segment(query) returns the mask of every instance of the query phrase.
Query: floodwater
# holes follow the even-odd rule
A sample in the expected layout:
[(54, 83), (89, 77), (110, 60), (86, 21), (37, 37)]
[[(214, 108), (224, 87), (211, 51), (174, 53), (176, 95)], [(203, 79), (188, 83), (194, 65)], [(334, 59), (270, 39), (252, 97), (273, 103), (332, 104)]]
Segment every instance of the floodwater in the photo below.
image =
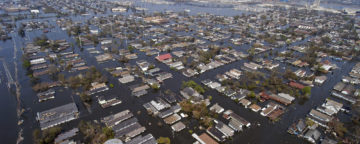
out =
[[(34, 38), (43, 34), (41, 30), (35, 30), (30, 32), (26, 32), (26, 36), (22, 38), (16, 35), (15, 40), (18, 50), (18, 70), (19, 82), (21, 85), (21, 102), (26, 111), (21, 118), (25, 121), (21, 126), (24, 131), (23, 135), (24, 139), (23, 143), (32, 143), (32, 131), (40, 126), (35, 118), (36, 113), (72, 102), (76, 103), (80, 112), (80, 118), (64, 124), (62, 126), (64, 130), (69, 130), (77, 126), (80, 120), (90, 121), (95, 120), (99, 121), (102, 117), (128, 109), (132, 111), (142, 125), (147, 128), (146, 133), (151, 133), (156, 137), (164, 136), (171, 138), (173, 143), (182, 143), (186, 144), (194, 142), (194, 140), (189, 133), (188, 128), (179, 133), (173, 133), (170, 127), (164, 123), (161, 119), (147, 115), (146, 111), (141, 105), (152, 100), (160, 94), (153, 92), (139, 98), (133, 97), (128, 86), (139, 82), (140, 78), (135, 82), (125, 85), (118, 82), (117, 78), (113, 78), (104, 68), (121, 66), (125, 66), (115, 61), (106, 62), (102, 64), (98, 64), (95, 59), (94, 55), (90, 54), (85, 50), (81, 52), (79, 48), (75, 48), (75, 52), (79, 54), (87, 63), (87, 65), (95, 65), (103, 74), (108, 76), (110, 82), (116, 87), (100, 94), (113, 94), (119, 96), (123, 103), (114, 107), (103, 109), (97, 104), (93, 104), (90, 111), (85, 108), (79, 97), (72, 92), (72, 90), (64, 88), (56, 88), (56, 94), (55, 99), (39, 103), (35, 93), (31, 88), (31, 83), (24, 70), (21, 64), (21, 50), (20, 48), (24, 46), (24, 42), (32, 41)], [(298, 104), (298, 101), (288, 107), (286, 112), (277, 123), (272, 123), (266, 118), (243, 107), (224, 96), (213, 90), (208, 89), (204, 95), (213, 97), (212, 103), (217, 103), (226, 109), (231, 109), (236, 113), (243, 117), (252, 123), (252, 126), (240, 133), (236, 133), (232, 140), (226, 141), (230, 143), (287, 143), (291, 144), (298, 143), (306, 143), (301, 139), (287, 134), (286, 130), (291, 124), (300, 118), (304, 118), (309, 111), (322, 103), (326, 98), (330, 96), (330, 91), (335, 84), (340, 81), (342, 76), (347, 74), (351, 69), (355, 62), (338, 62), (330, 60), (338, 65), (340, 68), (331, 73), (327, 74), (329, 78), (323, 86), (315, 86), (312, 90), (311, 98), (302, 105)], [(16, 115), (16, 100), (13, 88), (9, 90), (7, 87), (7, 80), (4, 68), (1, 63), (0, 68), (0, 90), (2, 94), (0, 98), (1, 109), (0, 113), (2, 117), (0, 121), (0, 142), (6, 144), (11, 144), (16, 142), (18, 132), (20, 127), (17, 124), (18, 119)], [(170, 89), (177, 94), (180, 89), (182, 81), (193, 80), (200, 84), (200, 80), (209, 79), (214, 80), (215, 76), (223, 73), (233, 68), (240, 68), (246, 60), (238, 61), (204, 73), (196, 77), (191, 78), (187, 78), (177, 71), (171, 71), (169, 67), (164, 64), (155, 61), (154, 56), (150, 57), (139, 51), (138, 60), (145, 59), (165, 71), (170, 71), (173, 75), (172, 79), (165, 80), (161, 86), (161, 90)], [(150, 12), (167, 10), (180, 11), (187, 9), (191, 10), (191, 14), (195, 14), (198, 12), (207, 12), (219, 15), (224, 15), (231, 16), (243, 13), (229, 8), (215, 8), (198, 7), (184, 4), (166, 5), (162, 5), (148, 4), (139, 2), (138, 5), (149, 9)], [(13, 52), (13, 40), (0, 41), (0, 57), (4, 59), (14, 79)], [(51, 39), (65, 39), (69, 42), (75, 41), (57, 26), (45, 34)], [(55, 18), (42, 19), (46, 20), (55, 25)], [(194, 127), (196, 133), (204, 132)], [(74, 19), (87, 19), (83, 17), (73, 17)], [(286, 46), (275, 50), (284, 50)], [(92, 100), (96, 102), (96, 93)], [(161, 122), (163, 126), (158, 126), (157, 122)], [(135, 64), (136, 59), (129, 62)], [(237, 49), (244, 49), (241, 47), (234, 47)], [(282, 63), (281, 68), (287, 65)], [(255, 123), (260, 123), (260, 126), (256, 126)], [(300, 44), (306, 41), (306, 40), (295, 44)], [(99, 46), (95, 47), (100, 50)], [(69, 75), (74, 75), (74, 72)]]

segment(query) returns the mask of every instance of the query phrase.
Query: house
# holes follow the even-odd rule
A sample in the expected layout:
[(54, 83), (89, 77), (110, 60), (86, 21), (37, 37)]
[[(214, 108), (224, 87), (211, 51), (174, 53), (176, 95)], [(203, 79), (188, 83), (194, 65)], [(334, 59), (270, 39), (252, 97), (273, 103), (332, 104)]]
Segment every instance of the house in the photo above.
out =
[(225, 141), (226, 137), (223, 133), (214, 127), (211, 127), (207, 129), (206, 132), (215, 139), (220, 142), (221, 142)]
[(333, 89), (340, 92), (344, 89), (346, 85), (344, 83), (340, 82), (338, 82), (334, 87)]
[(354, 93), (355, 89), (353, 85), (349, 85), (345, 86), (345, 88), (340, 92), (343, 94), (348, 95), (352, 95)]
[(252, 70), (256, 70), (260, 68), (262, 68), (262, 66), (258, 64), (251, 62), (249, 63), (244, 63), (244, 65), (247, 69), (248, 68)]
[(229, 126), (235, 130), (236, 131), (242, 131), (242, 129), (245, 125), (245, 127), (250, 127), (251, 123), (246, 120), (240, 116), (232, 112), (232, 113), (229, 114), (230, 122), (229, 121)]
[(224, 91), (223, 94), (228, 97), (231, 97), (236, 94), (236, 91), (235, 91), (231, 89), (228, 89)]
[(300, 119), (295, 125), (295, 123), (290, 127), (289, 128), (288, 132), (290, 132), (292, 134), (299, 135), (303, 133), (303, 132), (307, 127), (306, 123), (304, 119)]
[(198, 135), (194, 133), (193, 135), (192, 133), (192, 137), (194, 137), (197, 141), (198, 142), (201, 144), (218, 144), (217, 142), (208, 135), (205, 133), (204, 133), (199, 136)]
[(299, 69), (293, 73), (295, 74), (295, 75), (299, 77), (304, 77), (306, 75), (306, 71), (301, 69)]
[(327, 77), (325, 76), (319, 76), (315, 77), (315, 81), (314, 79), (315, 83), (316, 83), (320, 85), (322, 85), (327, 79)]
[(251, 106), (249, 107), (252, 111), (257, 112), (261, 110), (261, 107), (260, 106), (256, 104), (251, 104), (253, 105), (249, 105)]
[[(140, 135), (134, 138), (127, 142), (125, 143), (128, 144), (157, 144), (157, 142), (155, 138), (154, 138), (152, 134), (148, 134), (144, 136), (142, 136)], [(115, 144), (113, 143), (108, 143), (111, 144)], [(107, 144), (106, 142), (105, 144)]]
[(131, 60), (132, 59), (137, 59), (138, 57), (136, 53), (130, 53), (125, 55), (126, 58)]
[(175, 62), (167, 64), (172, 68), (181, 68), (182, 67), (183, 69), (183, 63), (181, 61), (177, 61)]
[(356, 97), (359, 97), (360, 95), (360, 89), (356, 89), (354, 93), (355, 98)]
[(224, 111), (224, 107), (223, 109), (220, 105), (217, 104), (219, 103), (214, 104), (214, 105), (210, 107), (210, 111), (214, 111), (214, 112), (219, 114), (223, 112)]
[(227, 137), (232, 137), (234, 134), (234, 130), (222, 122), (218, 120), (214, 120), (215, 125), (216, 123), (215, 128), (217, 129), (221, 132)]
[(39, 102), (45, 101), (50, 99), (54, 99), (55, 97), (55, 90), (51, 89), (48, 90), (44, 92), (38, 93), (37, 95), (39, 99)]
[(316, 141), (320, 138), (321, 134), (317, 129), (310, 129), (305, 133), (304, 137), (306, 140), (312, 143), (316, 143)]
[(99, 30), (97, 29), (90, 29), (90, 33), (93, 34), (99, 34)]
[(198, 72), (192, 69), (187, 69), (181, 73), (183, 74), (183, 75), (187, 77), (191, 77), (198, 74)]
[(282, 93), (280, 93), (276, 96), (280, 97), (276, 100), (286, 105), (293, 103), (291, 102), (295, 100), (295, 97), (291, 96), (288, 94)]
[(112, 95), (106, 95), (104, 96), (100, 96), (98, 99), (98, 103), (102, 106), (100, 107), (105, 108), (117, 105), (122, 103), (122, 101), (117, 99), (117, 97)]
[(107, 85), (104, 83), (93, 82), (92, 84), (91, 82), (91, 87), (87, 93), (90, 95), (101, 92), (106, 91), (109, 89)]
[(116, 8), (112, 8), (111, 11), (114, 12), (124, 12), (128, 9), (121, 7), (114, 7)]
[(208, 87), (212, 88), (210, 89), (215, 89), (222, 86), (221, 85), (221, 84), (217, 82), (213, 82), (209, 84), (208, 83)]
[(244, 98), (245, 99), (242, 99), (238, 102), (240, 103), (246, 108), (252, 103), (250, 101)]
[(351, 96), (345, 95), (341, 93), (335, 92), (337, 91), (333, 91), (332, 90), (331, 95), (347, 101), (353, 104), (357, 103), (356, 102), (356, 98), (355, 98)]
[(163, 82), (164, 80), (169, 79), (173, 77), (171, 73), (167, 72), (161, 72), (161, 74), (160, 72), (156, 78), (159, 82)]
[(226, 76), (227, 75), (232, 78), (239, 79), (242, 74), (243, 73), (239, 70), (237, 69), (232, 69), (228, 72), (226, 72)]
[[(125, 110), (114, 114), (112, 114), (101, 119), (101, 122), (105, 124), (108, 127), (112, 127), (119, 124), (119, 123), (129, 119), (133, 117), (133, 114), (129, 111), (131, 110)], [(135, 117), (134, 119), (136, 119)]]
[(36, 9), (33, 9), (29, 11), (33, 14), (39, 14), (40, 12), (40, 11)]
[(332, 115), (333, 115), (337, 113), (342, 109), (343, 105), (343, 104), (330, 99), (326, 99), (326, 102), (321, 105), (321, 106), (316, 109), (317, 110), (321, 112), (331, 116)]
[(145, 72), (146, 71), (149, 69), (150, 63), (144, 60), (138, 60), (140, 61), (136, 61), (137, 65), (139, 66), (141, 70)]
[(135, 77), (131, 75), (127, 75), (123, 77), (118, 79), (119, 82), (123, 84), (131, 82), (135, 80)]
[(171, 60), (172, 58), (171, 54), (169, 53), (161, 55), (160, 55), (156, 57), (157, 60), (161, 62), (168, 61), (166, 60)]
[(54, 139), (54, 143), (57, 144), (58, 144), (70, 138), (76, 136), (79, 131), (79, 129), (77, 128), (73, 128), (75, 129), (71, 129), (71, 130), (60, 134)]
[(172, 130), (176, 132), (178, 132), (186, 128), (185, 124), (184, 124), (181, 122), (177, 122), (177, 123), (171, 126)]
[(312, 109), (309, 114), (311, 116), (316, 119), (313, 119), (316, 121), (317, 120), (321, 122), (329, 122), (332, 118), (332, 117), (318, 111), (314, 109)]
[(33, 65), (39, 64), (46, 63), (46, 62), (45, 58), (40, 58), (36, 59), (30, 60), (30, 64)]
[(295, 88), (302, 89), (306, 86), (303, 85), (292, 81), (289, 83), (290, 86)]
[(259, 113), (263, 116), (267, 116), (276, 109), (278, 105), (273, 103), (270, 103), (266, 105), (267, 106), (263, 108), (261, 113)]
[(156, 99), (156, 101), (154, 100), (150, 101), (150, 104), (155, 107), (157, 111), (160, 111), (164, 109), (172, 107), (171, 106), (171, 105), (159, 97), (154, 98)]
[(181, 116), (178, 115), (178, 114), (174, 114), (164, 119), (165, 123), (168, 124), (172, 124), (180, 120), (181, 120)]
[(64, 105), (47, 110), (42, 112), (38, 112), (36, 117), (40, 124), (40, 128), (43, 130), (60, 124), (73, 120), (78, 118), (79, 112), (77, 107), (75, 103), (70, 103), (65, 105)]
[(112, 42), (112, 40), (110, 39), (105, 39), (100, 42), (102, 44), (100, 45), (105, 45), (113, 43)]
[(122, 122), (112, 127), (113, 130), (115, 134), (115, 137), (119, 137), (129, 138), (127, 139), (132, 138), (142, 133), (146, 130), (146, 128), (140, 125), (140, 124), (136, 118), (132, 118)]
[(188, 87), (184, 88), (184, 89), (180, 91), (180, 93), (183, 97), (187, 99), (194, 98), (196, 100), (200, 100), (204, 99), (203, 96), (192, 88), (191, 87)]
[(207, 86), (212, 83), (213, 83), (213, 81), (209, 79), (204, 79), (206, 80), (202, 80), (201, 83)]
[(268, 118), (273, 121), (276, 121), (278, 118), (279, 117), (285, 112), (285, 108), (279, 105), (277, 105), (275, 110), (274, 110), (267, 115)]

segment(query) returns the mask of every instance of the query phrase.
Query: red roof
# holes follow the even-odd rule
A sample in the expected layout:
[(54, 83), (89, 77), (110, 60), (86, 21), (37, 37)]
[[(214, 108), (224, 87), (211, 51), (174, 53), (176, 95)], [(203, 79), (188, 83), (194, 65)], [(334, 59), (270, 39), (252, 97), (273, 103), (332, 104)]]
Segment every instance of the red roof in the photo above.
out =
[(301, 84), (295, 82), (291, 82), (288, 84), (292, 87), (298, 88), (299, 89), (303, 89), (305, 86)]
[(269, 96), (266, 92), (262, 92), (261, 91), (260, 96), (265, 99), (269, 99), (270, 98), (270, 94)]
[(167, 54), (160, 55), (156, 57), (157, 60), (162, 61), (169, 59), (170, 59), (172, 58), (171, 54), (167, 53)]

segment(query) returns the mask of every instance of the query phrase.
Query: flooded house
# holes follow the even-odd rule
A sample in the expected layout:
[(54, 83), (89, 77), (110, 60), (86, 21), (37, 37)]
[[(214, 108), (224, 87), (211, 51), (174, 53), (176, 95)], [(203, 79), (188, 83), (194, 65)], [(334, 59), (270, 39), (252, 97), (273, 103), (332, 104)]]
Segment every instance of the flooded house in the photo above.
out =
[(33, 65), (41, 64), (46, 63), (46, 62), (45, 58), (36, 58), (38, 59), (34, 59), (30, 60), (30, 64)]
[(222, 132), (226, 137), (232, 137), (234, 134), (234, 130), (227, 125), (222, 122), (218, 120), (214, 120), (215, 126), (215, 128)]
[(194, 98), (196, 100), (202, 100), (204, 99), (203, 95), (202, 95), (196, 91), (192, 88), (191, 87), (188, 87), (184, 88), (184, 89), (180, 91), (180, 93), (184, 98), (189, 99)]
[(312, 109), (309, 114), (309, 118), (315, 122), (316, 123), (324, 127), (327, 127), (327, 123), (331, 121), (333, 119), (332, 117), (325, 114), (321, 112), (314, 109)]
[(104, 54), (96, 56), (95, 57), (98, 62), (104, 62), (112, 59), (112, 55), (107, 53)]
[(72, 137), (76, 136), (79, 131), (79, 129), (77, 128), (73, 128), (75, 129), (72, 129), (68, 131), (62, 133), (57, 136), (54, 141), (56, 143), (54, 144), (59, 144), (63, 142), (64, 142)]
[(43, 130), (60, 124), (73, 120), (78, 118), (79, 112), (77, 107), (75, 103), (71, 103), (64, 105), (50, 109), (45, 111), (39, 112), (37, 114), (37, 120), (39, 121), (41, 129)]
[(205, 133), (204, 133), (199, 136), (195, 133), (191, 135), (193, 136), (192, 137), (196, 139), (197, 141), (195, 143), (197, 142), (197, 144), (217, 144), (219, 143), (215, 141), (215, 140)]
[(101, 92), (109, 90), (109, 88), (105, 83), (101, 83), (96, 82), (92, 83), (91, 82), (91, 87), (87, 93), (90, 95)]
[(178, 115), (178, 114), (174, 114), (170, 116), (169, 116), (165, 118), (164, 117), (164, 122), (167, 124), (173, 124), (178, 121), (181, 120), (181, 116)]
[(172, 59), (172, 55), (168, 53), (167, 54), (163, 54), (156, 57), (157, 60), (161, 62), (165, 62), (173, 60)]
[(118, 99), (118, 97), (114, 95), (102, 95), (104, 96), (99, 96), (98, 101), (98, 102), (101, 106), (102, 108), (106, 108), (117, 105), (122, 103), (122, 101)]
[(133, 117), (133, 114), (129, 111), (131, 110), (125, 110), (120, 112), (119, 112), (105, 117), (101, 119), (101, 122), (105, 124), (108, 127), (112, 127), (118, 124), (123, 121), (124, 121)]
[(230, 121), (229, 121), (228, 125), (236, 131), (242, 131), (243, 129), (243, 127), (250, 127), (251, 123), (246, 120), (242, 117), (232, 112), (232, 113), (229, 114)]
[(317, 110), (330, 116), (337, 114), (340, 110), (341, 112), (341, 110), (343, 106), (343, 104), (330, 99), (326, 99), (326, 102), (324, 103), (315, 110)]
[(48, 100), (56, 98), (55, 97), (55, 90), (51, 89), (48, 90), (37, 94), (39, 101), (40, 102), (41, 102)]
[(171, 127), (173, 131), (178, 132), (179, 132), (186, 128), (185, 124), (180, 121), (181, 122), (178, 122), (172, 125)]
[(209, 108), (209, 110), (219, 114), (223, 112), (224, 110), (225, 109), (218, 104), (217, 102), (216, 104), (215, 104)]
[(135, 79), (135, 77), (131, 75), (127, 75), (123, 76), (123, 77), (118, 79), (119, 82), (123, 84), (129, 83), (134, 81)]
[(126, 144), (157, 144), (157, 142), (155, 138), (152, 134), (148, 134), (144, 136), (140, 135), (136, 137), (125, 143)]
[(318, 141), (321, 135), (320, 131), (316, 129), (310, 129), (305, 133), (304, 137), (306, 140), (312, 143), (316, 143), (317, 139)]

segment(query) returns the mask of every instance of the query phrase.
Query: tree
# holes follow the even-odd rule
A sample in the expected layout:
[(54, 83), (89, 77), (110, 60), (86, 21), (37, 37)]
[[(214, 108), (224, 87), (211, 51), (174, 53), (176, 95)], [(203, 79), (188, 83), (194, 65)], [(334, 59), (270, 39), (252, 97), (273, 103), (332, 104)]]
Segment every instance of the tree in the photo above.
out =
[(33, 132), (33, 139), (34, 143), (39, 143), (39, 142), (41, 139), (41, 131), (39, 129), (35, 129)]
[(29, 60), (25, 59), (23, 59), (23, 67), (27, 69), (29, 69), (31, 66), (31, 64)]
[(34, 143), (39, 144), (47, 144), (54, 143), (54, 139), (55, 139), (57, 135), (59, 135), (62, 129), (60, 128), (62, 127), (54, 126), (56, 127), (52, 127), (42, 131), (42, 133), (39, 129), (35, 129), (33, 132), (33, 137)]
[(91, 96), (90, 96), (85, 93), (81, 93), (80, 96), (81, 100), (86, 103), (90, 103), (92, 101)]
[(60, 75), (59, 73), (57, 77), (60, 82), (64, 83), (66, 81), (65, 76), (65, 75), (60, 73)]
[(104, 133), (106, 137), (106, 139), (110, 139), (114, 138), (115, 135), (113, 130), (112, 129), (108, 127), (104, 127), (102, 130), (103, 134)]
[(248, 96), (248, 97), (253, 98), (257, 97), (256, 96), (254, 92), (255, 91), (251, 91), (249, 95)]
[(329, 127), (336, 132), (336, 135), (337, 133), (339, 137), (343, 137), (346, 132), (348, 132), (347, 128), (343, 126), (345, 125), (341, 122), (337, 120), (333, 120), (329, 123)]
[(304, 94), (308, 96), (309, 95), (311, 95), (311, 87), (309, 86), (307, 86), (303, 88), (302, 91)]
[(151, 87), (154, 91), (158, 91), (160, 88), (158, 84), (152, 84)]
[(161, 144), (171, 144), (170, 139), (171, 138), (165, 137), (159, 137), (157, 140), (158, 143)]
[(190, 81), (184, 82), (182, 84), (182, 88), (189, 87), (193, 88), (194, 90), (202, 94), (205, 93), (205, 89), (200, 85), (195, 82), (196, 81), (191, 80)]

